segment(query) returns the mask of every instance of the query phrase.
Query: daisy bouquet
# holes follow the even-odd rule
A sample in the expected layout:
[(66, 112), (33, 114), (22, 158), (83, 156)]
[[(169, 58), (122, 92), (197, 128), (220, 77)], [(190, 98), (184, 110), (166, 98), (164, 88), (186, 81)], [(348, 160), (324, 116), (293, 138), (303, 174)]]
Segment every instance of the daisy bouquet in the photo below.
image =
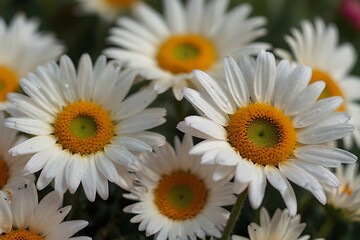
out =
[(359, 47), (357, 29), (343, 11), (344, 2), (307, 1), (163, 0), (53, 0), (20, 2), (2, 1), (0, 5), (0, 239), (8, 240), (119, 239), (209, 239), (236, 240), (357, 239), (360, 197), (357, 155), (360, 150), (360, 70), (357, 58)]

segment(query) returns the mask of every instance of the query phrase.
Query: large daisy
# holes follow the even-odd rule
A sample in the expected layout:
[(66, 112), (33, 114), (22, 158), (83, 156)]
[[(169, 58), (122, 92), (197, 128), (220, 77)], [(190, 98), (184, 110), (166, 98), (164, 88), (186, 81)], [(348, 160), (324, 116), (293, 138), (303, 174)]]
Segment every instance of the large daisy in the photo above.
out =
[(360, 106), (358, 103), (360, 96), (357, 89), (360, 89), (360, 78), (348, 74), (355, 63), (357, 57), (354, 47), (349, 43), (338, 44), (338, 29), (333, 25), (326, 26), (322, 19), (317, 18), (313, 24), (306, 20), (302, 21), (301, 26), (302, 32), (297, 29), (292, 30), (292, 36), (286, 36), (285, 39), (289, 45), (294, 57), (285, 50), (277, 49), (278, 55), (284, 58), (292, 60), (300, 64), (306, 65), (312, 67), (312, 77), (310, 83), (321, 80), (325, 82), (326, 86), (319, 99), (328, 97), (339, 96), (343, 98), (344, 102), (338, 107), (337, 111), (345, 111), (351, 116), (350, 123), (355, 126), (355, 130), (352, 135), (347, 136), (343, 139), (345, 147), (349, 150), (353, 145), (354, 140), (358, 147), (360, 147)]
[(358, 164), (351, 164), (346, 167), (341, 166), (336, 169), (336, 175), (340, 181), (340, 187), (337, 189), (325, 188), (329, 201), (329, 209), (337, 214), (337, 219), (348, 221), (353, 221), (360, 222), (360, 176), (358, 172)]
[(99, 16), (108, 21), (112, 21), (118, 16), (122, 13), (127, 11), (133, 8), (140, 0), (77, 0), (78, 3), (79, 1), (80, 7), (80, 11), (82, 11), (86, 13), (97, 13)]
[(146, 153), (141, 156), (142, 169), (136, 173), (138, 180), (138, 185), (131, 189), (131, 193), (124, 196), (139, 202), (128, 206), (123, 211), (137, 215), (130, 220), (134, 223), (140, 223), (139, 228), (140, 231), (146, 231), (146, 237), (155, 234), (155, 239), (196, 239), (196, 237), (204, 239), (206, 235), (215, 236), (219, 238), (229, 216), (229, 212), (221, 207), (235, 203), (235, 197), (232, 193), (233, 189), (228, 177), (214, 181), (211, 176), (217, 166), (201, 165), (199, 157), (194, 156), (190, 156), (188, 152), (193, 145), (192, 139), (189, 135), (185, 135), (182, 144), (176, 137), (175, 142), (175, 151), (169, 144), (155, 148), (153, 152)]
[(338, 187), (339, 183), (337, 178), (324, 167), (336, 167), (343, 163), (351, 163), (356, 161), (357, 157), (346, 151), (325, 145), (326, 142), (341, 138), (353, 131), (355, 127), (346, 123), (349, 119), (348, 114), (341, 112), (334, 112), (344, 101), (339, 97), (333, 97), (316, 101), (325, 86), (324, 82), (316, 82), (308, 86), (311, 76), (311, 68), (301, 65), (297, 66), (293, 71), (288, 61), (281, 61), (277, 66), (273, 54), (263, 51), (257, 56), (256, 61), (244, 54), (240, 55), (237, 64), (230, 56), (225, 59), (225, 72), (227, 85), (223, 86), (218, 84), (214, 79), (202, 71), (196, 70), (195, 75), (209, 95), (204, 95), (192, 89), (184, 89), (184, 96), (201, 112), (203, 116), (190, 116), (178, 124), (178, 128), (184, 132), (206, 140), (199, 143), (190, 150), (191, 154), (202, 155), (202, 163), (216, 163), (235, 167), (235, 174), (236, 192), (240, 192), (248, 186), (250, 203), (255, 208), (259, 207), (263, 199), (267, 181), (280, 192), (291, 214), (295, 215), (297, 207), (295, 195), (293, 190), (287, 179), (310, 191), (321, 203), (325, 204), (326, 198), (323, 188), (319, 182), (323, 182), (333, 187)]
[(10, 149), (10, 153), (14, 156), (35, 153), (25, 167), (25, 171), (32, 173), (43, 169), (37, 181), (37, 189), (42, 189), (55, 179), (54, 185), (56, 190), (63, 192), (69, 189), (70, 193), (74, 193), (81, 182), (87, 197), (91, 202), (95, 199), (96, 191), (105, 200), (108, 196), (108, 180), (126, 189), (132, 184), (132, 177), (127, 171), (137, 167), (137, 159), (135, 155), (141, 152), (151, 150), (153, 145), (163, 145), (165, 141), (163, 136), (146, 130), (164, 123), (165, 110), (160, 108), (146, 108), (157, 96), (156, 92), (150, 88), (138, 91), (125, 99), (136, 75), (133, 70), (123, 70), (107, 62), (104, 56), (99, 57), (93, 67), (90, 56), (84, 54), (80, 60), (77, 73), (71, 60), (66, 56), (61, 57), (59, 66), (54, 61), (38, 68), (35, 74), (31, 74), (21, 81), (21, 85), (27, 95), (13, 93), (9, 95), (9, 99), (12, 104), (7, 110), (14, 116), (6, 119), (6, 126), (30, 134), (34, 136)]
[(4, 114), (0, 110), (0, 191), (4, 191), (4, 193), (11, 196), (13, 191), (18, 187), (16, 186), (22, 185), (28, 182), (34, 182), (35, 178), (33, 174), (28, 175), (24, 176), (23, 170), (27, 162), (30, 159), (31, 155), (17, 156), (11, 156), (8, 152), (15, 144), (20, 142), (24, 140), (23, 137), (17, 137), (18, 131), (5, 127), (4, 118)]
[(38, 33), (39, 21), (26, 19), (24, 15), (18, 13), (12, 20), (8, 27), (4, 20), (0, 16), (0, 104), (6, 100), (6, 97), (9, 92), (15, 92), (19, 90), (19, 83), (21, 78), (31, 71), (35, 70), (38, 65), (43, 64), (58, 57), (64, 50), (64, 47), (50, 34)]
[(18, 189), (13, 198), (10, 205), (4, 204), (0, 204), (0, 215), (3, 216), (0, 222), (7, 226), (5, 230), (0, 225), (0, 239), (3, 240), (26, 240), (65, 240), (69, 239), (86, 240), (92, 239), (89, 237), (81, 237), (69, 238), (88, 225), (88, 221), (78, 220), (67, 221), (63, 222), (64, 219), (71, 210), (71, 206), (62, 207), (63, 197), (61, 193), (54, 191), (48, 194), (39, 202), (38, 201), (37, 191), (33, 182)]
[(307, 235), (299, 237), (306, 227), (306, 223), (300, 223), (301, 218), (300, 214), (293, 217), (289, 215), (289, 211), (287, 209), (283, 210), (277, 209), (273, 217), (271, 219), (268, 212), (265, 208), (261, 208), (260, 215), (260, 226), (255, 223), (251, 223), (248, 227), (249, 238), (247, 238), (235, 235), (232, 236), (232, 240), (269, 240), (273, 239), (280, 240), (306, 240), (311, 237)]
[(172, 87), (174, 95), (178, 100), (182, 99), (181, 89), (186, 86), (197, 84), (192, 73), (192, 69), (200, 69), (216, 75), (221, 73), (223, 57), (236, 48), (251, 53), (256, 53), (269, 46), (264, 43), (253, 43), (252, 41), (259, 37), (264, 35), (266, 31), (263, 27), (266, 21), (263, 17), (247, 18), (252, 8), (247, 4), (242, 4), (225, 13), (229, 0), (213, 0), (206, 3), (202, 0), (188, 0), (185, 6), (178, 0), (164, 0), (164, 18), (144, 3), (137, 5), (134, 9), (134, 13), (138, 20), (127, 18), (121, 18), (117, 20), (117, 26), (110, 31), (109, 42), (117, 46), (104, 50), (106, 55), (122, 62), (126, 62), (132, 67), (142, 69), (146, 79), (155, 80), (154, 88), (159, 94)]

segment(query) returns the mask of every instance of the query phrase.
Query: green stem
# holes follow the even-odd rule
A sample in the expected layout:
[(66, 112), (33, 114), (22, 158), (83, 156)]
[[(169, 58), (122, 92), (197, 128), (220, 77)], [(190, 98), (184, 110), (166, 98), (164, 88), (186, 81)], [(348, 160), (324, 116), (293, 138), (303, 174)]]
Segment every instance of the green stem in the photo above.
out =
[(245, 199), (247, 195), (247, 190), (245, 190), (239, 195), (233, 208), (230, 215), (224, 230), (221, 240), (228, 240), (233, 231), (234, 226), (238, 219), (241, 212), (242, 207)]
[(326, 238), (333, 229), (334, 225), (335, 225), (335, 221), (333, 217), (329, 216), (328, 216), (325, 222), (321, 228), (317, 235), (317, 237)]

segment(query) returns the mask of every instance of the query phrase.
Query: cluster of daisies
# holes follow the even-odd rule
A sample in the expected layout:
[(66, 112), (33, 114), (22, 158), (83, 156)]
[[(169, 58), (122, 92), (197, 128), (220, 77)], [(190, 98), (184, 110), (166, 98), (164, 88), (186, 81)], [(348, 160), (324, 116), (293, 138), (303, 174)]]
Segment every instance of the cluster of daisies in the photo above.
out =
[[(90, 11), (97, 10), (108, 20), (116, 23), (109, 33), (108, 41), (111, 45), (94, 61), (85, 53), (76, 64), (64, 54), (65, 48), (54, 36), (37, 32), (39, 23), (19, 14), (8, 24), (0, 19), (0, 231), (0, 239), (52, 240), (57, 239), (92, 239), (88, 237), (71, 237), (87, 225), (88, 221), (78, 220), (64, 221), (72, 206), (61, 207), (64, 192), (76, 193), (81, 185), (88, 200), (95, 201), (97, 194), (105, 201), (109, 196), (109, 181), (127, 192), (124, 197), (135, 202), (122, 210), (134, 215), (130, 221), (139, 224), (138, 229), (159, 240), (174, 239), (203, 239), (207, 236), (232, 240), (248, 239), (232, 234), (231, 224), (236, 220), (235, 210), (245, 197), (255, 210), (263, 204), (267, 182), (281, 194), (287, 209), (277, 210), (272, 219), (264, 207), (260, 213), (260, 226), (254, 223), (248, 225), (249, 238), (253, 240), (278, 239), (308, 239), (309, 235), (300, 237), (305, 227), (297, 213), (297, 200), (291, 182), (309, 191), (322, 204), (329, 203), (345, 221), (360, 221), (360, 178), (357, 173), (356, 156), (347, 150), (360, 145), (360, 115), (359, 96), (360, 78), (348, 74), (356, 60), (355, 49), (349, 44), (339, 45), (337, 28), (318, 18), (313, 22), (306, 20), (301, 23), (301, 29), (294, 29), (285, 38), (291, 52), (255, 40), (266, 34), (265, 17), (250, 17), (251, 5), (242, 4), (228, 10), (229, 1), (219, 0), (163, 0), (163, 13), (158, 12), (142, 1), (120, 0), (81, 0), (81, 10)], [(158, 95), (171, 89), (174, 100), (192, 105), (197, 113), (179, 121), (177, 129), (184, 133), (182, 140), (175, 136), (173, 147), (163, 135), (150, 130), (166, 123), (166, 110), (153, 104)], [(38, 201), (38, 192), (50, 185), (54, 190)], [(144, 82), (138, 90), (132, 91), (134, 84), (140, 81)], [(336, 141), (342, 139), (345, 150), (337, 147)], [(126, 10), (131, 13), (115, 18), (117, 14)], [(228, 209), (234, 206), (231, 216)]]

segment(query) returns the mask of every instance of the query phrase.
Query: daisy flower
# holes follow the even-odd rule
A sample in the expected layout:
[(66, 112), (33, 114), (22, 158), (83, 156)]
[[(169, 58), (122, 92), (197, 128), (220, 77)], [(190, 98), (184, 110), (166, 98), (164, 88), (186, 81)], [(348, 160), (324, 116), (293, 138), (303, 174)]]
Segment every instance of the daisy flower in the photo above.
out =
[(8, 27), (3, 18), (0, 17), (0, 104), (6, 100), (6, 97), (9, 92), (15, 92), (19, 90), (19, 80), (29, 72), (34, 70), (39, 65), (56, 58), (64, 51), (64, 47), (51, 35), (38, 32), (39, 22), (33, 19), (29, 20), (23, 14), (17, 14), (12, 20)]
[(339, 217), (336, 219), (341, 219), (347, 221), (353, 221), (360, 222), (360, 176), (358, 173), (358, 164), (350, 164), (345, 168), (341, 166), (336, 169), (336, 175), (340, 181), (340, 188), (336, 189), (325, 188), (329, 200), (328, 202), (329, 206), (337, 212)]
[(155, 239), (163, 240), (166, 239), (196, 239), (196, 236), (204, 240), (206, 235), (215, 236), (219, 238), (230, 213), (221, 206), (231, 205), (235, 203), (235, 197), (232, 193), (233, 187), (229, 181), (229, 177), (214, 181), (211, 176), (216, 166), (202, 165), (198, 156), (190, 156), (188, 152), (193, 145), (192, 139), (189, 135), (185, 135), (182, 144), (177, 137), (175, 140), (175, 150), (168, 144), (154, 149), (154, 152), (148, 152), (141, 155), (141, 163), (143, 168), (136, 173), (138, 180), (138, 185), (130, 190), (130, 194), (124, 196), (138, 202), (124, 208), (124, 212), (136, 214), (130, 221), (134, 223), (140, 223), (139, 228), (140, 231), (146, 231), (146, 237), (155, 234)]
[(221, 73), (223, 57), (233, 50), (238, 49), (252, 53), (258, 53), (261, 49), (268, 48), (268, 44), (262, 43), (252, 43), (253, 40), (264, 35), (266, 31), (263, 27), (266, 21), (263, 17), (248, 18), (252, 8), (247, 4), (242, 4), (226, 12), (229, 0), (214, 0), (206, 2), (202, 0), (188, 0), (185, 6), (178, 0), (164, 0), (164, 18), (144, 3), (137, 5), (134, 9), (134, 13), (137, 19), (121, 18), (117, 20), (117, 26), (110, 30), (109, 42), (117, 46), (104, 50), (106, 55), (119, 61), (125, 62), (130, 66), (142, 70), (144, 77), (153, 81), (154, 89), (161, 94), (171, 87), (175, 96), (179, 101), (183, 97), (181, 90), (184, 86), (197, 84), (192, 73), (193, 69), (205, 70), (214, 75)]
[[(54, 191), (48, 194), (38, 203), (38, 198), (37, 191), (34, 184), (31, 183), (18, 189), (10, 205), (4, 208), (4, 205), (0, 205), (0, 214), (6, 213), (7, 218), (3, 219), (3, 223), (7, 226), (11, 226), (5, 231), (0, 233), (0, 239), (3, 240), (22, 239), (33, 240), (64, 240), (69, 239), (88, 240), (92, 238), (88, 237), (81, 237), (69, 238), (88, 225), (88, 222), (82, 220), (62, 221), (71, 210), (71, 206), (62, 207), (63, 197), (59, 192)], [(8, 209), (10, 209), (10, 214), (8, 213)]]
[(300, 223), (301, 217), (300, 215), (290, 216), (289, 212), (286, 208), (284, 211), (277, 209), (272, 219), (268, 212), (265, 208), (261, 208), (260, 215), (260, 226), (255, 223), (251, 223), (248, 227), (249, 238), (247, 238), (235, 235), (232, 236), (232, 240), (266, 240), (273, 239), (296, 240), (306, 240), (311, 237), (307, 235), (299, 237), (307, 225), (304, 223)]
[[(327, 84), (319, 99), (322, 99), (327, 97), (340, 96), (345, 100), (338, 108), (337, 111), (345, 111), (351, 116), (350, 123), (355, 126), (355, 130), (352, 135), (347, 136), (343, 139), (346, 150), (352, 148), (354, 140), (358, 147), (360, 147), (360, 106), (357, 101), (360, 100), (360, 96), (357, 91), (360, 87), (360, 78), (349, 75), (349, 72), (354, 65), (357, 57), (355, 50), (350, 43), (346, 43), (339, 45), (338, 40), (338, 29), (333, 25), (326, 26), (322, 19), (317, 18), (313, 24), (306, 20), (301, 22), (301, 28), (302, 32), (297, 29), (292, 30), (292, 36), (286, 36), (285, 39), (289, 45), (294, 57), (294, 61), (311, 67), (312, 73), (311, 83), (321, 80)], [(291, 60), (293, 59), (290, 53), (278, 48), (277, 53), (280, 57)]]
[(66, 56), (61, 57), (59, 66), (54, 61), (38, 68), (36, 72), (29, 75), (21, 81), (21, 85), (27, 95), (13, 93), (9, 95), (9, 101), (13, 104), (6, 110), (14, 116), (6, 119), (6, 126), (30, 134), (34, 136), (10, 149), (10, 153), (14, 156), (35, 153), (25, 166), (25, 172), (32, 173), (42, 169), (36, 185), (40, 191), (53, 180), (55, 189), (63, 193), (68, 189), (73, 194), (81, 182), (88, 200), (94, 201), (96, 192), (105, 200), (108, 196), (108, 180), (126, 189), (132, 184), (132, 178), (128, 170), (137, 167), (137, 159), (135, 155), (141, 152), (151, 150), (153, 145), (159, 145), (164, 144), (165, 140), (163, 136), (146, 130), (164, 123), (165, 110), (161, 108), (146, 108), (157, 96), (156, 92), (150, 88), (139, 91), (125, 99), (137, 73), (131, 70), (122, 70), (110, 63), (106, 63), (106, 58), (102, 56), (98, 58), (94, 67), (88, 55), (83, 55), (80, 60), (77, 73), (71, 60)]
[[(341, 112), (334, 112), (344, 101), (339, 97), (332, 97), (316, 101), (325, 86), (324, 82), (316, 82), (308, 86), (311, 76), (311, 68), (299, 64), (293, 71), (288, 61), (281, 61), (277, 66), (273, 54), (263, 51), (257, 56), (256, 61), (245, 54), (240, 55), (237, 63), (230, 57), (226, 57), (224, 66), (227, 85), (221, 85), (204, 72), (198, 70), (194, 71), (196, 77), (206, 90), (208, 95), (203, 95), (193, 89), (184, 89), (184, 96), (201, 112), (203, 116), (189, 116), (177, 125), (181, 131), (206, 140), (199, 143), (191, 149), (190, 154), (202, 155), (202, 162), (210, 164), (216, 163), (235, 167), (235, 192), (240, 193), (248, 186), (250, 202), (253, 208), (258, 208), (263, 200), (267, 181), (280, 192), (291, 215), (295, 215), (297, 207), (295, 195), (292, 187), (287, 179), (310, 191), (323, 205), (327, 201), (322, 185), (318, 182), (323, 182), (333, 187), (338, 187), (339, 181), (326, 167), (336, 167), (343, 163), (352, 163), (356, 161), (357, 157), (349, 152), (325, 145), (326, 142), (341, 138), (353, 131), (355, 127), (346, 123), (349, 119), (348, 114)], [(219, 170), (217, 174), (229, 174)]]
[(104, 19), (108, 21), (112, 21), (118, 16), (122, 13), (127, 11), (134, 7), (139, 1), (140, 0), (77, 0), (78, 4), (79, 2), (80, 11), (87, 13), (96, 13)]
[(16, 187), (24, 184), (30, 181), (34, 183), (35, 179), (34, 174), (30, 174), (25, 176), (23, 170), (27, 162), (30, 158), (30, 155), (18, 156), (11, 156), (8, 152), (15, 144), (24, 140), (17, 136), (18, 131), (5, 127), (4, 113), (0, 111), (0, 191), (2, 191), (10, 197), (12, 193)]

